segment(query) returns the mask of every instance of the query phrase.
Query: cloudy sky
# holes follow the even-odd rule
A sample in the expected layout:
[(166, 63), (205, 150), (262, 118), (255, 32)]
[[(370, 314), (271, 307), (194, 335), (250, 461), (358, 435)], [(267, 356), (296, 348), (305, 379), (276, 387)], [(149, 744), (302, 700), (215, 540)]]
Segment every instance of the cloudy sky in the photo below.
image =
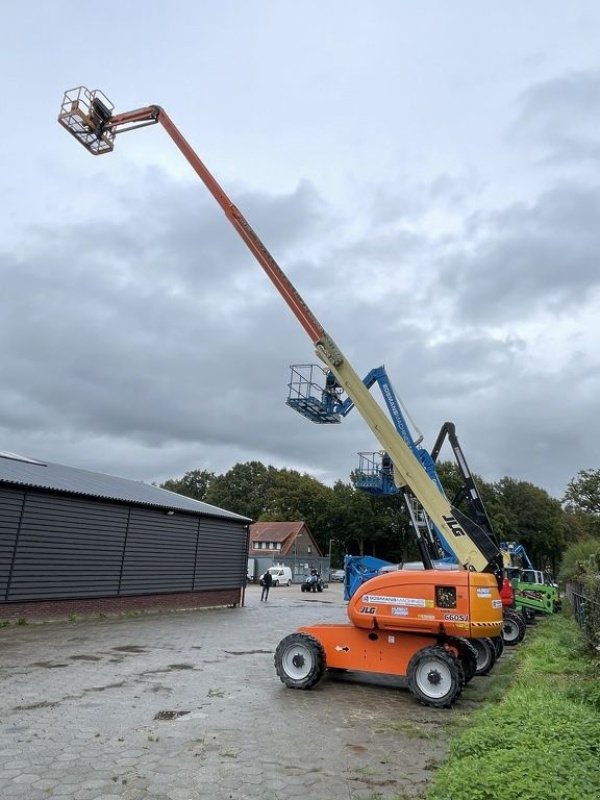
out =
[(338, 426), (315, 426), (285, 406), (290, 364), (314, 361), (311, 342), (160, 126), (122, 135), (113, 154), (93, 159), (55, 122), (64, 90), (80, 85), (104, 91), (120, 112), (154, 103), (162, 105), (244, 214), (360, 374), (383, 363), (430, 448), (443, 421), (454, 421), (471, 468), (490, 481), (506, 475), (535, 483), (558, 497), (579, 469), (600, 467), (600, 286), (600, 5), (595, 1), (405, 0), (211, 0), (105, 0), (100, 7), (62, 0), (3, 3), (0, 60), (3, 108), (0, 240), (0, 449), (144, 481), (161, 481), (195, 468), (224, 472), (239, 461), (256, 460), (306, 471), (327, 482), (347, 478), (359, 451), (376, 449), (374, 438), (356, 412)]

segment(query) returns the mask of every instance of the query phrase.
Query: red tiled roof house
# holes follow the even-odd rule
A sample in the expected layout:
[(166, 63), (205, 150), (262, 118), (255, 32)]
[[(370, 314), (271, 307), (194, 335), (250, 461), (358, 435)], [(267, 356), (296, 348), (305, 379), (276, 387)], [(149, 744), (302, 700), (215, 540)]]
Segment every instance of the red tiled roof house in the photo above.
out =
[(322, 554), (313, 536), (305, 522), (300, 521), (292, 522), (257, 522), (250, 525), (250, 534), (249, 557), (273, 556), (275, 560), (279, 557), (295, 557), (321, 558)]

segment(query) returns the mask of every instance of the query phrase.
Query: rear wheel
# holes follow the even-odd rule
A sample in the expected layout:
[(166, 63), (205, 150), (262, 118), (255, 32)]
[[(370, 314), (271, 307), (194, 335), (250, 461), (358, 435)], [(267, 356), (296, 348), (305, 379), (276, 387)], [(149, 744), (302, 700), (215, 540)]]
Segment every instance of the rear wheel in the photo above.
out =
[(504, 644), (502, 636), (497, 636), (492, 639), (496, 652), (496, 661), (500, 658), (504, 650)]
[(321, 643), (315, 638), (307, 634), (295, 633), (287, 636), (279, 644), (276, 649), (274, 660), (276, 671), (281, 681), (290, 688), (299, 689), (309, 689), (318, 683), (322, 678), (326, 668), (325, 654)]
[(446, 648), (450, 648), (451, 652), (455, 652), (461, 664), (464, 675), (464, 685), (468, 684), (475, 675), (477, 667), (477, 652), (469, 640), (457, 637), (452, 637), (446, 641)]
[(526, 632), (526, 626), (521, 616), (513, 612), (508, 611), (504, 613), (502, 636), (504, 645), (509, 646), (514, 646), (519, 644), (525, 636)]
[(475, 674), (480, 676), (488, 674), (493, 667), (496, 661), (496, 651), (495, 646), (492, 640), (488, 638), (478, 638), (470, 640), (477, 653), (477, 666)]
[(429, 706), (444, 708), (452, 705), (460, 695), (464, 684), (464, 675), (460, 661), (443, 647), (439, 646), (431, 646), (418, 651), (411, 659), (407, 670), (408, 686), (415, 697), (422, 703)]

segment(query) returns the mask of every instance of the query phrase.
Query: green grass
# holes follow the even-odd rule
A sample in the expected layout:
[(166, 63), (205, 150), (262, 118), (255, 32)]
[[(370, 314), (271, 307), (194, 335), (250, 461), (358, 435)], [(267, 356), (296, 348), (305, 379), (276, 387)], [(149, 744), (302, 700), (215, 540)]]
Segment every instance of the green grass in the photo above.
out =
[(527, 638), (514, 658), (504, 666), (504, 658), (495, 670), (502, 668), (499, 682), (492, 685), (482, 707), (467, 720), (462, 717), (448, 758), (436, 774), (427, 796), (429, 800), (598, 800), (600, 796), (600, 683), (591, 660), (584, 652), (581, 638), (575, 622), (555, 615), (539, 623), (535, 630), (529, 629)]

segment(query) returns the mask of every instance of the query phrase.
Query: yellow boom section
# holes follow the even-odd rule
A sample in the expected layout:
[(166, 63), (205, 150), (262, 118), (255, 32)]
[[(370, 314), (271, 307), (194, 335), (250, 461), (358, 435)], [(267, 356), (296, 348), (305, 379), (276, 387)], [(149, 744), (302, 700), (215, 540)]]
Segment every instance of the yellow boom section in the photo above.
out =
[(407, 486), (419, 501), (434, 524), (442, 533), (453, 550), (460, 566), (480, 572), (485, 570), (488, 565), (488, 559), (478, 548), (455, 517), (453, 508), (447, 498), (441, 493), (422, 467), (364, 383), (329, 335), (325, 333), (317, 343), (316, 354), (334, 374), (339, 384), (352, 400), (356, 408), (393, 462), (395, 481), (398, 486)]

